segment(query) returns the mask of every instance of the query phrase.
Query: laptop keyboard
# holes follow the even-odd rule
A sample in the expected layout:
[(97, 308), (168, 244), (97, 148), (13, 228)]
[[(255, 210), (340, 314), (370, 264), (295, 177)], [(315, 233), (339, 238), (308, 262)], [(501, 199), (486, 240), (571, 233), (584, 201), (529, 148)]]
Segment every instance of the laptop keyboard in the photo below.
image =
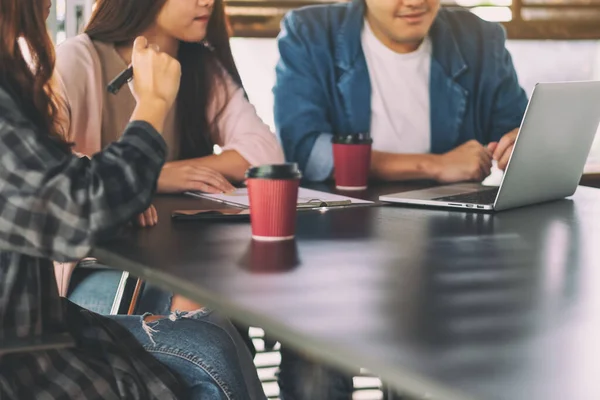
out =
[(498, 191), (498, 187), (493, 189), (475, 192), (456, 195), (436, 198), (434, 200), (450, 202), (477, 204), (488, 205), (493, 204), (496, 198)]

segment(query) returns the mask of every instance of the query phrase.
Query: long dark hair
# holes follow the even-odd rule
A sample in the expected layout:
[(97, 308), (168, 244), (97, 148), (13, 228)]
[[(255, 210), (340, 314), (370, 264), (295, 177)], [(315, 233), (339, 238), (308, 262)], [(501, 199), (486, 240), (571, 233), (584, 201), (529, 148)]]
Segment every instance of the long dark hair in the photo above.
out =
[[(49, 137), (66, 150), (69, 146), (64, 141), (59, 126), (59, 102), (51, 84), (55, 62), (54, 47), (46, 29), (44, 2), (39, 0), (0, 0), (0, 86), (7, 91), (18, 105), (21, 111), (38, 129), (38, 133)], [(29, 50), (29, 58), (23, 53), (20, 41)]]
[[(227, 93), (224, 72), (228, 73), (237, 84), (241, 85), (241, 80), (233, 58), (229, 41), (228, 25), (222, 0), (215, 0), (212, 14), (208, 23), (206, 39), (208, 46), (204, 43), (191, 43), (181, 42), (178, 55), (182, 68), (182, 80), (176, 103), (176, 127), (179, 138), (179, 159), (185, 159), (205, 156), (213, 153), (212, 134), (216, 134), (217, 122), (227, 104), (228, 98), (218, 104), (216, 118), (209, 122), (206, 111), (213, 97), (220, 91)], [(87, 35), (94, 40), (120, 45), (131, 44), (135, 38), (151, 27), (167, 0), (98, 0), (96, 8), (85, 30)]]

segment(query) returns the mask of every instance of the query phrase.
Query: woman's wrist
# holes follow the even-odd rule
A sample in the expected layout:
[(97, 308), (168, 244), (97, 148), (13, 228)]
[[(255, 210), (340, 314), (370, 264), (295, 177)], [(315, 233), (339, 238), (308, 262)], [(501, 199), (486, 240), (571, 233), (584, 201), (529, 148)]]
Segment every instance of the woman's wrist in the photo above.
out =
[(131, 117), (131, 121), (140, 120), (145, 121), (151, 124), (158, 132), (162, 134), (166, 117), (170, 109), (166, 101), (159, 98), (145, 97), (147, 98), (141, 97), (138, 102)]

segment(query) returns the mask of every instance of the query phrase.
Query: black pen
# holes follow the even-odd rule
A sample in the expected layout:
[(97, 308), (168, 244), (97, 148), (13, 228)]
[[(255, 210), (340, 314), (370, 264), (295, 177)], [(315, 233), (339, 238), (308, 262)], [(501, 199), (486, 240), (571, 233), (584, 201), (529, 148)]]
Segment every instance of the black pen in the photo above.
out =
[(124, 70), (107, 85), (107, 90), (114, 95), (118, 93), (122, 86), (128, 82), (133, 79), (133, 67), (131, 66)]

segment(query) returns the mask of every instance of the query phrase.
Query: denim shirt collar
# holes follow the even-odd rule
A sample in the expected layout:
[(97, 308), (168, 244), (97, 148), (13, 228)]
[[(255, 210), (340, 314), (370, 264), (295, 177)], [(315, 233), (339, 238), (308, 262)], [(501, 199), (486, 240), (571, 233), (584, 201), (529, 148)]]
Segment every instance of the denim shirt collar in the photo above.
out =
[(335, 62), (338, 67), (343, 70), (348, 70), (352, 68), (356, 59), (362, 56), (361, 37), (365, 7), (364, 0), (353, 0), (351, 4), (348, 8), (348, 13), (337, 35), (336, 41)]

